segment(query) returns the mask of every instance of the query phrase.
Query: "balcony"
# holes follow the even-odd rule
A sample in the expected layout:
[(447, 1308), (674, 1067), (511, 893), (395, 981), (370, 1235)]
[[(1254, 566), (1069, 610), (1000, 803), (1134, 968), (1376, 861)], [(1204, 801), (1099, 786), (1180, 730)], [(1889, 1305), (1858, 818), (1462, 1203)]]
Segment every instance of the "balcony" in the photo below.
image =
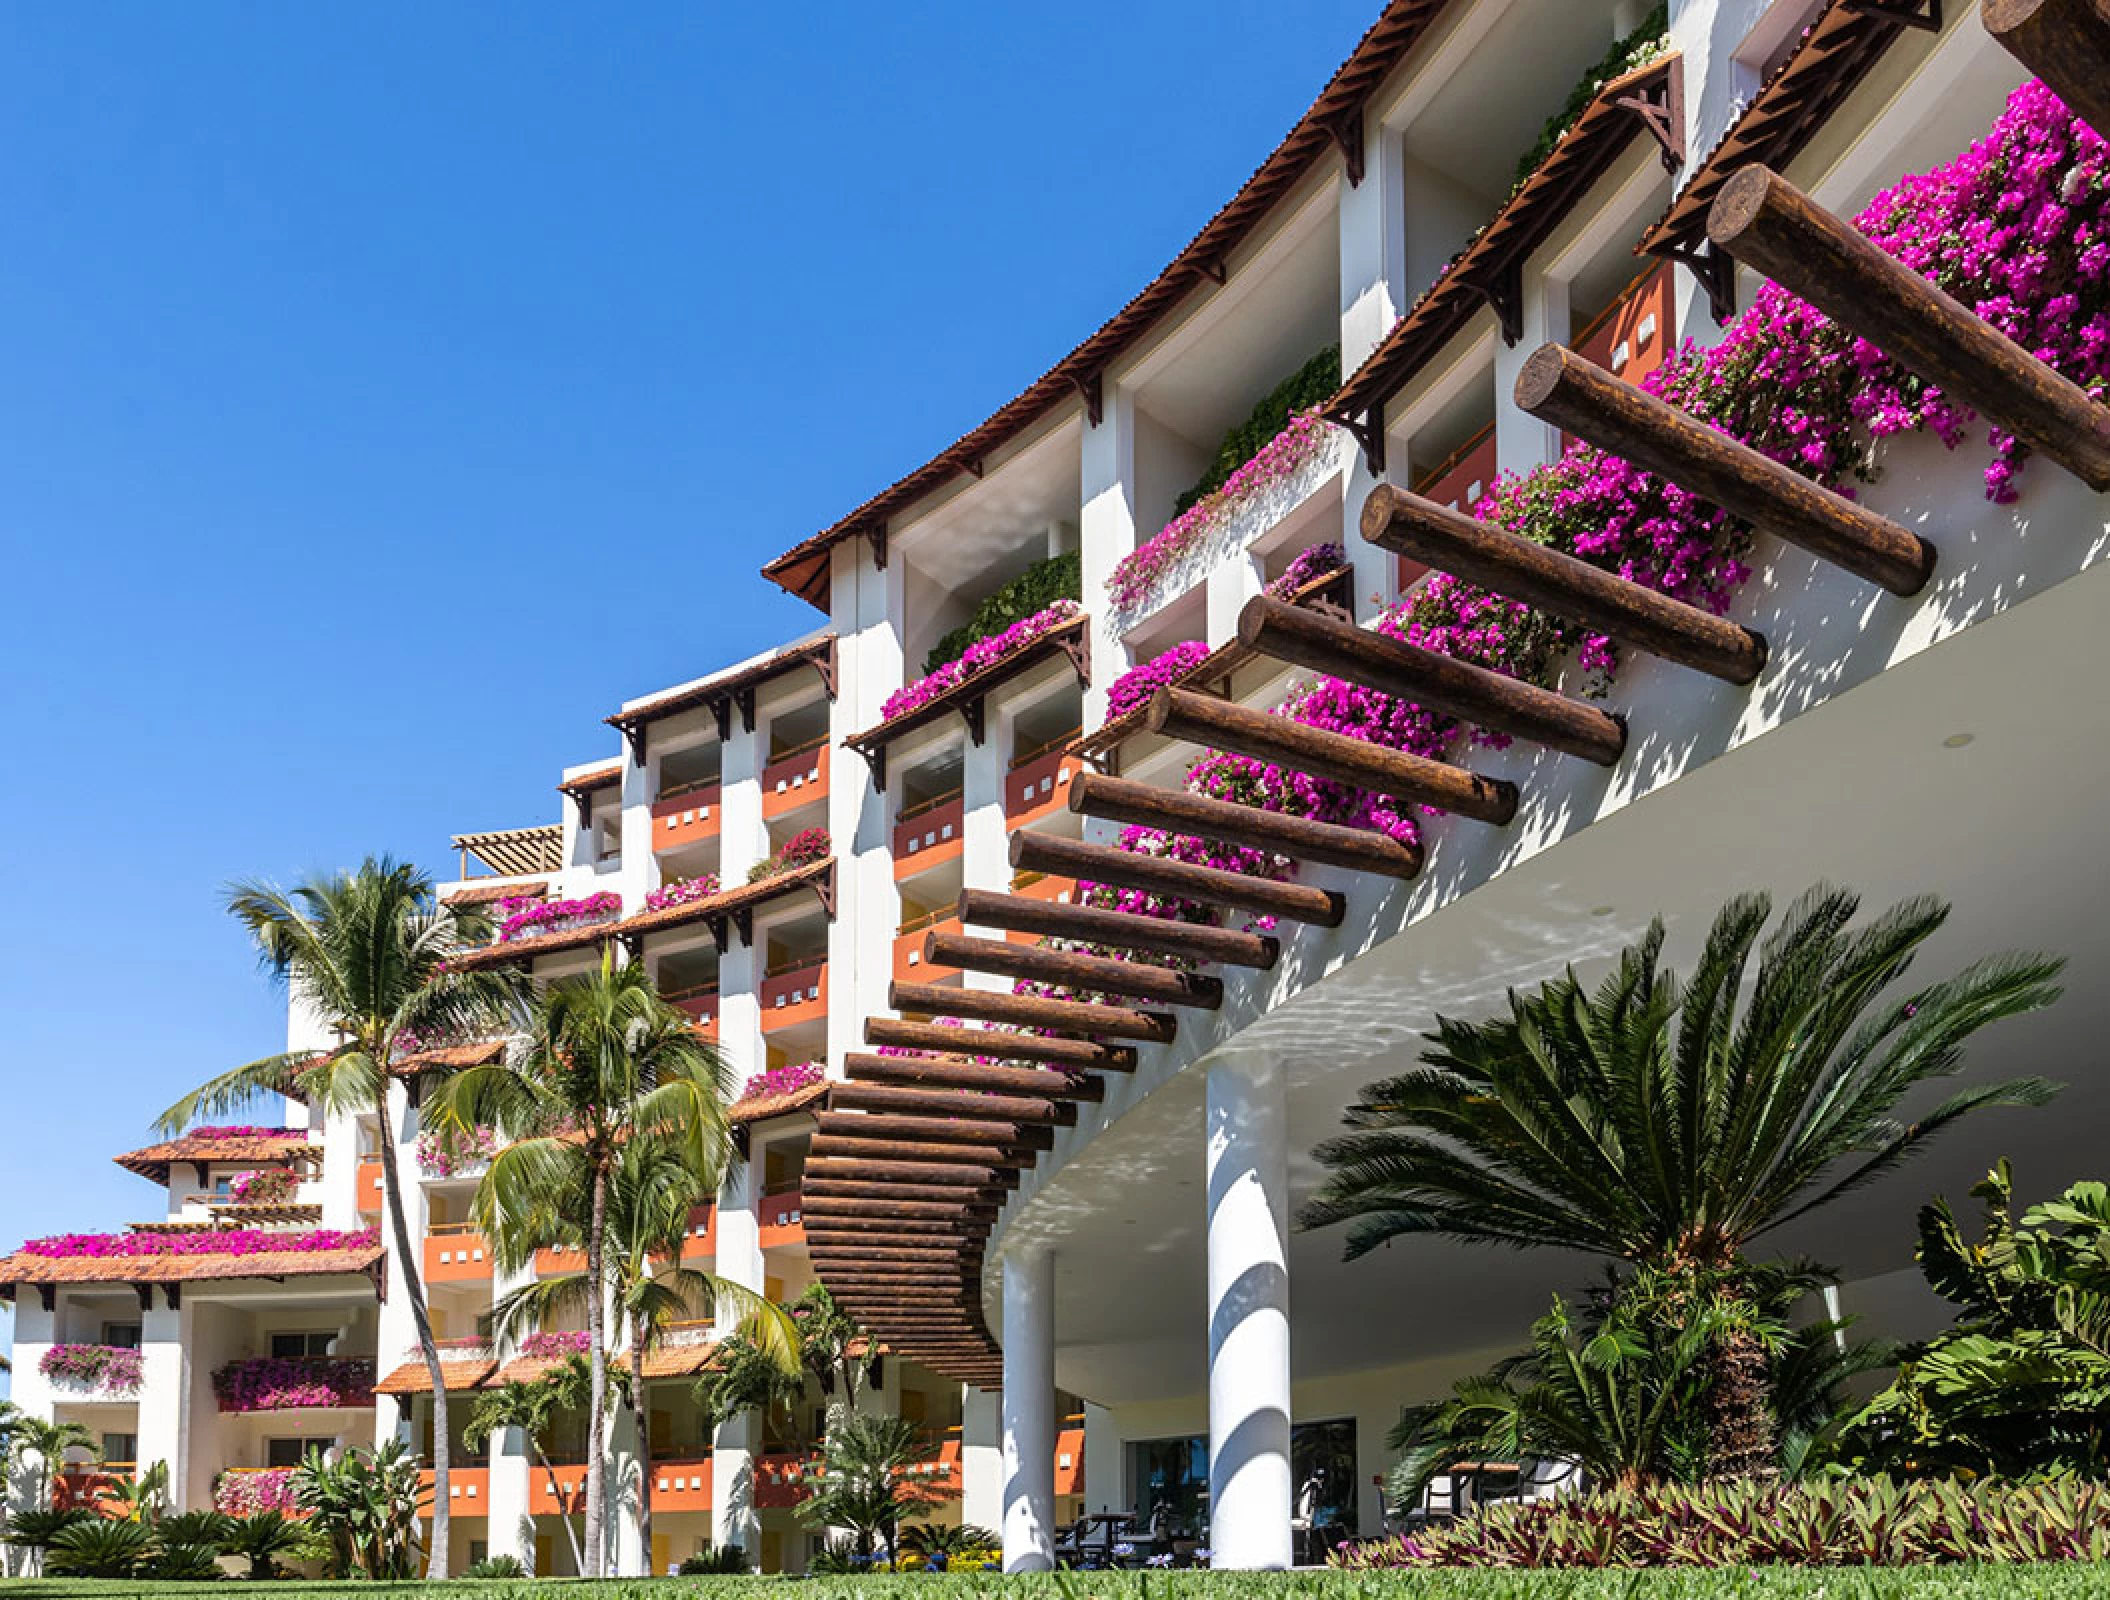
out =
[[(488, 1466), (450, 1464), (449, 1483), (449, 1502), (451, 1515), (471, 1517), (488, 1515), (490, 1494)], [(436, 1474), (430, 1469), (421, 1472), (420, 1516), (430, 1518)]]
[(583, 1250), (553, 1248), (540, 1248), (535, 1252), (534, 1263), (538, 1276), (549, 1277), (583, 1274), (587, 1266), (587, 1257)]
[(785, 753), (763, 768), (761, 773), (762, 811), (765, 820), (773, 820), (825, 799), (828, 792), (829, 766), (829, 743), (824, 735)]
[(707, 1453), (654, 1465), (654, 1512), (707, 1511), (711, 1509), (711, 1463)]
[(1004, 805), (1008, 826), (1025, 825), (1066, 808), (1070, 782), (1080, 764), (1071, 751), (1082, 730), (1072, 728), (1037, 746), (1024, 751), (1012, 762), (1004, 784)]
[(232, 1360), (212, 1372), (212, 1386), (221, 1414), (275, 1413), (291, 1411), (372, 1408), (375, 1403), (376, 1361), (370, 1357), (324, 1357), (297, 1358), (265, 1356)]
[(356, 1167), (356, 1208), (363, 1214), (379, 1214), (384, 1209), (385, 1197), (381, 1158), (377, 1155), (361, 1155)]
[(962, 925), (952, 909), (941, 909), (908, 919), (899, 926), (894, 942), (892, 971), (896, 981), (937, 982), (960, 975), (959, 968), (929, 965), (923, 959), (923, 945), (929, 932), (961, 933)]
[(760, 1245), (765, 1249), (777, 1246), (800, 1244), (804, 1239), (802, 1220), (802, 1201), (797, 1179), (787, 1187), (763, 1194), (757, 1209)]
[(492, 1275), (487, 1239), (471, 1223), (442, 1223), (429, 1226), (423, 1246), (423, 1266), (427, 1282), (468, 1282), (488, 1280)]
[(715, 1205), (706, 1204), (692, 1208), (681, 1252), (684, 1261), (706, 1260), (715, 1255)]
[(802, 1454), (774, 1454), (755, 1457), (752, 1468), (752, 1504), (756, 1510), (779, 1509), (795, 1506), (806, 1497), (805, 1481), (808, 1468), (815, 1462), (813, 1456)]
[(651, 808), (651, 834), (655, 853), (677, 849), (697, 842), (717, 838), (722, 824), (722, 781), (712, 779), (674, 785), (663, 790)]
[(767, 970), (760, 987), (761, 1024), (764, 1034), (826, 1018), (827, 963), (824, 954), (794, 957)]
[(1668, 352), (1675, 327), (1674, 280), (1668, 263), (1643, 273), (1620, 291), (1614, 302), (1588, 324), (1572, 346), (1579, 355), (1628, 382), (1637, 385), (1660, 366)]
[[(1495, 425), (1491, 421), (1445, 459), (1413, 483), (1413, 492), (1425, 499), (1468, 513), (1493, 483), (1497, 472), (1498, 450)], [(1395, 557), (1397, 587), (1403, 594), (1429, 570), (1423, 564), (1403, 556)]]
[(720, 984), (715, 980), (664, 993), (664, 998), (690, 1017), (697, 1030), (707, 1039), (714, 1041), (718, 1038), (720, 998)]
[(92, 1509), (113, 1515), (115, 1497), (119, 1488), (133, 1480), (136, 1469), (135, 1463), (106, 1461), (99, 1463), (71, 1463), (62, 1467), (53, 1480), (53, 1506), (55, 1510)]
[(944, 862), (959, 859), (963, 846), (964, 800), (962, 789), (955, 788), (902, 809), (893, 830), (892, 849), (896, 879), (907, 877)]
[[(549, 1470), (538, 1469), (530, 1473), (529, 1510), (532, 1515), (573, 1515), (583, 1508), (587, 1469), (585, 1463), (558, 1463)], [(553, 1489), (551, 1481), (552, 1474), (557, 1481)]]

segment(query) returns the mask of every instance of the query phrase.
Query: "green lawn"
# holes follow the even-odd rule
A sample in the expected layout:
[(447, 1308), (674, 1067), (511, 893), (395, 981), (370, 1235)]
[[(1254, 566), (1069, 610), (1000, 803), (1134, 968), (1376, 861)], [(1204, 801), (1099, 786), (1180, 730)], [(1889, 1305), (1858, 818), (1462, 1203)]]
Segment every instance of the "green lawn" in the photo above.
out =
[[(538, 1579), (422, 1585), (282, 1582), (260, 1590), (273, 1598), (357, 1594), (373, 1600), (535, 1600), (546, 1595), (554, 1600), (738, 1600), (775, 1588), (788, 1600), (1074, 1600), (1400, 1600), (1572, 1600), (1908, 1600), (2110, 1600), (2110, 1565), (2074, 1564), (2048, 1566), (1919, 1567), (1906, 1570), (1774, 1568), (1753, 1571), (1551, 1572), (1442, 1571), (1377, 1575), (1295, 1574), (1291, 1575), (1083, 1573), (1028, 1577), (902, 1575), (831, 1579), (709, 1578), (590, 1582)], [(28, 1600), (204, 1594), (233, 1598), (249, 1587), (241, 1583), (179, 1584), (39, 1579), (0, 1581), (0, 1597)]]

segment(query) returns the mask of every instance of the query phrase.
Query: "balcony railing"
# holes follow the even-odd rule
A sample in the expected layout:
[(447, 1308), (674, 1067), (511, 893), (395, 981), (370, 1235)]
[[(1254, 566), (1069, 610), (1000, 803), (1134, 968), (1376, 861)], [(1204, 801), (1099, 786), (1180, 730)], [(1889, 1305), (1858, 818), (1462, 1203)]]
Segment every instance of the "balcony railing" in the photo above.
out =
[(893, 831), (892, 847), (896, 874), (902, 875), (959, 855), (962, 848), (964, 817), (963, 791), (955, 789), (901, 810)]
[(429, 1224), (423, 1246), (424, 1268), (428, 1278), (446, 1281), (467, 1281), (488, 1278), (492, 1271), (487, 1240), (472, 1223)]
[(1070, 782), (1080, 764), (1071, 749), (1081, 732), (1081, 728), (1065, 734), (1015, 760), (1006, 776), (1004, 791), (1007, 820), (1013, 823), (1026, 822), (1066, 805)]
[(783, 961), (769, 968), (758, 988), (762, 1025), (765, 1031), (794, 1024), (825, 1015), (827, 962), (825, 956), (809, 955)]
[(718, 1020), (721, 990), (720, 982), (713, 980), (666, 992), (662, 996), (700, 1025), (714, 1025)]
[(765, 819), (783, 815), (824, 798), (828, 791), (829, 765), (829, 739), (824, 735), (775, 757), (761, 772), (762, 809)]

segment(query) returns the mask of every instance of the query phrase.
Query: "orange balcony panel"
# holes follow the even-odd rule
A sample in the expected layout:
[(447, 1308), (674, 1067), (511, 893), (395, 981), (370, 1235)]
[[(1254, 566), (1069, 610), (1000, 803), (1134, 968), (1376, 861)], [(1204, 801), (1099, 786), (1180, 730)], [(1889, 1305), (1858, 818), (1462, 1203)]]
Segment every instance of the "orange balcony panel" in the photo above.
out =
[(427, 1282), (455, 1282), (488, 1280), (493, 1270), (488, 1242), (480, 1233), (465, 1229), (450, 1228), (429, 1230), (423, 1247), (423, 1266)]
[(1004, 804), (1008, 824), (1014, 826), (1026, 824), (1066, 808), (1071, 780), (1080, 766), (1079, 758), (1065, 745), (1013, 766), (1006, 776), (1004, 788)]
[(759, 1241), (763, 1248), (802, 1243), (804, 1238), (802, 1219), (802, 1199), (796, 1187), (787, 1190), (763, 1195), (758, 1208)]
[(1636, 279), (1586, 330), (1573, 347), (1580, 355), (1626, 381), (1638, 385), (1661, 365), (1670, 347), (1675, 326), (1674, 277), (1667, 262)]
[(892, 845), (895, 877), (906, 877), (950, 860), (957, 860), (962, 853), (964, 830), (964, 798), (956, 795), (939, 803), (904, 813), (894, 828)]
[(378, 1155), (359, 1159), (356, 1174), (356, 1193), (358, 1210), (363, 1213), (380, 1213), (384, 1208), (384, 1187), (381, 1161)]
[(688, 1232), (685, 1237), (681, 1253), (685, 1260), (710, 1258), (715, 1254), (715, 1206), (710, 1204), (694, 1207), (690, 1212)]
[(808, 747), (793, 752), (765, 766), (761, 772), (762, 812), (765, 819), (773, 819), (825, 798), (828, 792), (830, 761), (828, 743), (823, 739)]
[(825, 1018), (827, 1011), (827, 962), (822, 958), (764, 979), (759, 988), (762, 1028), (765, 1033), (801, 1023)]
[[(459, 1517), (487, 1516), (490, 1496), (488, 1467), (451, 1465), (449, 1477), (449, 1502), (451, 1515)], [(420, 1516), (430, 1518), (436, 1474), (429, 1469), (421, 1473)]]
[(810, 1457), (795, 1455), (763, 1455), (755, 1458), (752, 1471), (753, 1480), (752, 1503), (757, 1510), (789, 1508), (806, 1498), (805, 1477)]
[(654, 1463), (653, 1504), (655, 1512), (704, 1511), (711, 1509), (711, 1463), (706, 1459)]
[(559, 1464), (554, 1466), (555, 1487), (551, 1484), (552, 1470), (544, 1468), (538, 1463), (530, 1473), (530, 1513), (534, 1515), (573, 1515), (583, 1508), (587, 1467), (583, 1464)]
[(58, 1511), (93, 1510), (112, 1518), (121, 1514), (116, 1496), (120, 1485), (130, 1481), (129, 1470), (100, 1470), (84, 1465), (68, 1465), (52, 1478), (53, 1508)]
[(722, 824), (722, 784), (713, 783), (670, 793), (655, 801), (651, 809), (653, 849), (657, 852), (716, 837)]
[(536, 1250), (535, 1259), (536, 1274), (544, 1277), (582, 1274), (586, 1271), (587, 1259), (584, 1250), (556, 1249), (544, 1248)]
[(918, 919), (895, 937), (893, 956), (893, 977), (898, 981), (935, 982), (959, 975), (960, 968), (946, 966), (935, 966), (925, 963), (923, 952), (926, 937), (933, 932), (958, 934), (964, 930), (956, 915), (932, 919)]
[(721, 992), (716, 984), (705, 987), (674, 992), (666, 996), (669, 1001), (691, 1018), (699, 1031), (712, 1038), (716, 1037)]
[(1055, 1458), (1055, 1492), (1057, 1496), (1080, 1494), (1084, 1493), (1084, 1457), (1085, 1435), (1082, 1428), (1060, 1430), (1057, 1436)]

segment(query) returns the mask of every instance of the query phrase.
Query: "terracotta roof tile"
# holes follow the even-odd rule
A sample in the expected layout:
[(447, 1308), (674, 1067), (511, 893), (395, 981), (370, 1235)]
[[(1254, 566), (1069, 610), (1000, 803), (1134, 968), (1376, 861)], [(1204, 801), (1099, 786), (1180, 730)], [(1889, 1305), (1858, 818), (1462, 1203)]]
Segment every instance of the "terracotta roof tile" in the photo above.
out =
[(558, 786), (560, 792), (575, 796), (619, 784), (622, 780), (627, 763), (619, 757), (618, 759), (562, 780)]
[(764, 660), (717, 674), (696, 683), (642, 700), (604, 718), (609, 725), (628, 730), (699, 708), (812, 664), (832, 690), (835, 674), (837, 636), (831, 632), (781, 649)]
[[(483, 1387), (497, 1369), (497, 1363), (487, 1355), (460, 1355), (444, 1350), (440, 1352), (443, 1384), (450, 1394)], [(411, 1395), (432, 1393), (432, 1386), (425, 1362), (421, 1358), (404, 1363), (374, 1385), (376, 1395)]]
[(392, 1062), (389, 1070), (392, 1076), (407, 1078), (430, 1072), (457, 1070), (464, 1067), (484, 1065), (503, 1057), (508, 1041), (497, 1039), (439, 1047), (403, 1056)]
[(471, 907), (493, 904), (506, 899), (540, 899), (547, 895), (549, 884), (540, 881), (479, 884), (453, 892), (444, 897), (443, 903), (451, 907)]
[(190, 1134), (113, 1157), (115, 1163), (165, 1186), (168, 1182), (171, 1165), (181, 1162), (230, 1163), (272, 1163), (293, 1160), (321, 1160), (321, 1151), (304, 1130), (288, 1130), (282, 1135), (268, 1137), (202, 1138)]
[(18, 1253), (0, 1260), (0, 1285), (85, 1283), (155, 1284), (368, 1274), (381, 1262), (383, 1251), (379, 1244), (334, 1250), (146, 1256), (54, 1257)]
[[(1090, 616), (1083, 613), (1027, 641), (978, 669), (933, 698), (842, 740), (845, 745), (862, 752), (879, 748), (917, 728), (951, 714), (1004, 681), (1022, 673), (1061, 650), (1077, 652), (1080, 646), (1088, 651)], [(1088, 655), (1072, 654), (1079, 664), (1080, 677), (1088, 675)]]
[(824, 1097), (831, 1085), (825, 1080), (786, 1093), (740, 1098), (727, 1109), (728, 1120), (737, 1125), (750, 1124), (802, 1110)]

